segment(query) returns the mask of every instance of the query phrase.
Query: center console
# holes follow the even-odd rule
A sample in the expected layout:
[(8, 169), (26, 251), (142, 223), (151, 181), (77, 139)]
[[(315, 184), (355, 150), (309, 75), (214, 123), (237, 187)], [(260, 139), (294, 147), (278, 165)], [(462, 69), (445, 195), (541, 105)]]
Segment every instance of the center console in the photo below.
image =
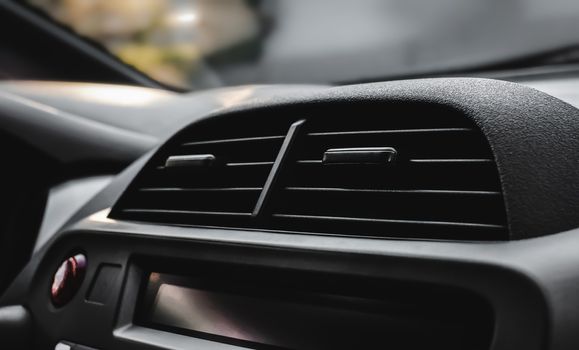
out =
[[(96, 349), (330, 349), (375, 348), (416, 349), (433, 348), (456, 349), (488, 349), (494, 344), (504, 347), (521, 344), (528, 349), (540, 348), (544, 318), (541, 295), (532, 282), (508, 268), (477, 263), (454, 262), (416, 256), (418, 245), (398, 258), (393, 252), (383, 255), (369, 248), (377, 242), (368, 239), (368, 246), (353, 250), (343, 245), (347, 238), (329, 251), (300, 248), (298, 241), (286, 246), (255, 240), (263, 234), (229, 230), (166, 227), (166, 237), (148, 236), (146, 225), (130, 224), (137, 235), (120, 234), (126, 227), (124, 223), (112, 223), (113, 232), (101, 230), (93, 221), (91, 230), (80, 228), (56, 241), (41, 259), (37, 259), (22, 276), (15, 284), (30, 283), (30, 295), (8, 292), (3, 300), (11, 304), (20, 304), (25, 297), (38, 325), (43, 324), (43, 332), (34, 338), (31, 348), (53, 349), (58, 345)], [(56, 305), (51, 301), (51, 287), (62, 263), (80, 254), (85, 257), (84, 277), (68, 303)], [(538, 331), (524, 338), (509, 338), (506, 333), (521, 326)], [(312, 244), (308, 240), (323, 241), (329, 238), (311, 236), (302, 244)], [(291, 235), (272, 235), (280, 243)], [(251, 244), (234, 243), (234, 239), (255, 242)], [(203, 239), (210, 234), (214, 240)]]

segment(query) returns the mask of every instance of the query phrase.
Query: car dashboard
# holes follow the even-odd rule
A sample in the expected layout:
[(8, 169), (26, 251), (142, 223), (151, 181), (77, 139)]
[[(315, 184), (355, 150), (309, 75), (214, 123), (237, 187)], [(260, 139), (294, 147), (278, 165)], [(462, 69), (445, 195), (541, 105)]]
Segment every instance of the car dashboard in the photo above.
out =
[(574, 349), (579, 345), (575, 324), (579, 321), (579, 254), (579, 200), (579, 119), (577, 83), (572, 77), (510, 81), (475, 78), (436, 78), (341, 86), (243, 86), (182, 95), (149, 89), (89, 84), (34, 82), (0, 84), (0, 110), (4, 131), (68, 169), (86, 169), (76, 175), (45, 186), (47, 193), (31, 257), (0, 297), (0, 335), (20, 348), (49, 349), (371, 349)]

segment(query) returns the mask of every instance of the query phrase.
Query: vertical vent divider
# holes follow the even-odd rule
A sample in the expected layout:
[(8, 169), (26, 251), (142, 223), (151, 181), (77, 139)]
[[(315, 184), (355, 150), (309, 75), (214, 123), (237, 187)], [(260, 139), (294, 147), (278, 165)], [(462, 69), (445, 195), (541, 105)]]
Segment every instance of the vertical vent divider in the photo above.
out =
[(286, 164), (286, 160), (290, 152), (290, 150), (298, 135), (298, 132), (305, 122), (305, 118), (296, 122), (291, 125), (283, 142), (280, 150), (272, 167), (268, 177), (251, 216), (258, 217), (266, 212), (268, 201), (270, 198), (273, 191), (275, 190), (277, 181), (284, 165)]

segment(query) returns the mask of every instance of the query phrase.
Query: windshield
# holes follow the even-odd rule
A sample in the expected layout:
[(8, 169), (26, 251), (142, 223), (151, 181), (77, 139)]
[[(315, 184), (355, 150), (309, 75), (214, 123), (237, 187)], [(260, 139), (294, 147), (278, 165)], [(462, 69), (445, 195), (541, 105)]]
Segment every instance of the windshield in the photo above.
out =
[(57, 21), (68, 26), (81, 35), (97, 41), (117, 57), (155, 79), (170, 85), (192, 89), (256, 83), (338, 83), (384, 79), (388, 77), (426, 74), (443, 71), (465, 71), (579, 43), (579, 2), (574, 0), (280, 0), (26, 0), (41, 9)]

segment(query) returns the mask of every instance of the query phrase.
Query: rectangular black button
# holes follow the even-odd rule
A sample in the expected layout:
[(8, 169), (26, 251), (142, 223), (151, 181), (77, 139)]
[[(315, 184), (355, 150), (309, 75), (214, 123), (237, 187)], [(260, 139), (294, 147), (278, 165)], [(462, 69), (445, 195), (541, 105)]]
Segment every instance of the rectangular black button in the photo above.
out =
[(168, 157), (165, 163), (165, 168), (182, 167), (206, 167), (210, 166), (215, 162), (216, 158), (213, 154), (199, 154), (197, 155), (184, 155), (172, 156)]
[(96, 276), (93, 280), (87, 297), (87, 301), (99, 304), (106, 304), (113, 299), (120, 289), (118, 285), (121, 266), (108, 264), (101, 264), (98, 269)]
[(397, 152), (393, 147), (366, 147), (364, 148), (349, 148), (329, 149), (324, 154), (322, 162), (324, 164), (385, 164), (392, 163), (396, 160)]

